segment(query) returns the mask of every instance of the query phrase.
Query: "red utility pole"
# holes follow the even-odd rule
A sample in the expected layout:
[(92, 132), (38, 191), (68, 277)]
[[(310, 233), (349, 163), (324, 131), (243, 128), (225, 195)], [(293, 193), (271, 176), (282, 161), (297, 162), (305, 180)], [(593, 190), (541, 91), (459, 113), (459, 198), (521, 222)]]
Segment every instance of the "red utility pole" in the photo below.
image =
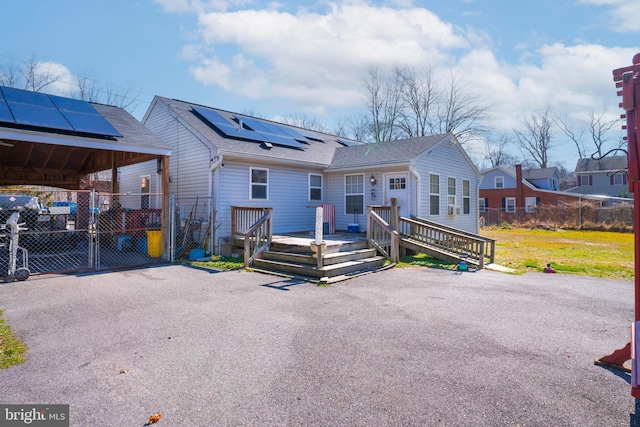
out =
[(636, 326), (640, 320), (640, 151), (637, 128), (637, 121), (640, 116), (640, 54), (636, 54), (633, 59), (633, 65), (628, 67), (620, 68), (613, 71), (613, 78), (618, 89), (618, 96), (622, 96), (622, 101), (619, 105), (624, 111), (620, 118), (626, 119), (626, 124), (622, 127), (628, 132), (626, 137), (628, 156), (628, 177), (629, 189), (634, 195), (634, 245), (635, 259), (634, 263), (635, 273), (635, 311), (631, 342), (621, 349), (614, 351), (611, 355), (605, 356), (595, 361), (596, 364), (629, 371), (623, 364), (631, 359), (632, 394), (636, 399), (640, 399), (640, 390), (639, 383), (640, 375), (637, 357), (636, 338), (640, 330), (636, 330)]

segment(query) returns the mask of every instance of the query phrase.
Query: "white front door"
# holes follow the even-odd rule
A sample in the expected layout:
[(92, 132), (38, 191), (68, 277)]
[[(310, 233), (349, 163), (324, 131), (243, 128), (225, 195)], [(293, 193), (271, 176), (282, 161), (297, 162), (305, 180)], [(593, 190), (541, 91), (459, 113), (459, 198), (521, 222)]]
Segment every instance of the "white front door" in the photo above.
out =
[(395, 174), (385, 174), (385, 204), (390, 205), (391, 203), (391, 198), (396, 198), (399, 206), (400, 206), (400, 215), (404, 217), (408, 217), (410, 213), (409, 204), (409, 177), (408, 173), (399, 173)]

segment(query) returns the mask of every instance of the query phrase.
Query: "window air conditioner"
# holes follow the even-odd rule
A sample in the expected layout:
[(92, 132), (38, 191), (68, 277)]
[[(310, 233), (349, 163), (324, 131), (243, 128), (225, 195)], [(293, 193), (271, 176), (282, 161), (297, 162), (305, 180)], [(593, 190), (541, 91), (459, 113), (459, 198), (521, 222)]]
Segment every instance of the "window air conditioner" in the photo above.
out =
[(448, 205), (448, 215), (454, 215), (456, 210), (456, 206), (454, 205)]

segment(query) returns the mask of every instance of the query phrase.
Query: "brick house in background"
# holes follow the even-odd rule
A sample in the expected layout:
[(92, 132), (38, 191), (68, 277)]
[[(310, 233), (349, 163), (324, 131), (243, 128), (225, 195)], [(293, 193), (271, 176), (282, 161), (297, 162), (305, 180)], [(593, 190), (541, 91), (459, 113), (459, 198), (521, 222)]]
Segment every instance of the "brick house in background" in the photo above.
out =
[[(536, 206), (545, 205), (556, 205), (576, 202), (587, 198), (591, 200), (591, 196), (560, 191), (559, 178), (557, 168), (547, 168), (523, 170), (521, 165), (516, 165), (515, 170), (502, 167), (498, 167), (481, 172), (482, 180), (479, 189), (479, 213), (486, 223), (493, 223), (503, 220), (521, 218), (528, 214), (536, 212)], [(600, 203), (599, 199), (593, 198), (594, 202)]]

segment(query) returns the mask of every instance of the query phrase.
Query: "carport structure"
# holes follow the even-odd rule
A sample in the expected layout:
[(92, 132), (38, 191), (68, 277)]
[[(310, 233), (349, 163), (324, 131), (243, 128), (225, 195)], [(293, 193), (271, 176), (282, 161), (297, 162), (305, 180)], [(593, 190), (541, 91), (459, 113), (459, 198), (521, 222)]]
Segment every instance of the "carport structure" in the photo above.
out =
[[(117, 177), (118, 168), (151, 160), (157, 160), (163, 189), (169, 186), (169, 147), (123, 108), (5, 87), (0, 87), (0, 186), (16, 185), (45, 186), (73, 190), (81, 190), (82, 178), (90, 174), (107, 170), (112, 171), (112, 177)], [(161, 226), (163, 231), (163, 253), (167, 252), (169, 199), (166, 193), (162, 198)], [(118, 180), (113, 178), (111, 191), (114, 195), (118, 193)]]

